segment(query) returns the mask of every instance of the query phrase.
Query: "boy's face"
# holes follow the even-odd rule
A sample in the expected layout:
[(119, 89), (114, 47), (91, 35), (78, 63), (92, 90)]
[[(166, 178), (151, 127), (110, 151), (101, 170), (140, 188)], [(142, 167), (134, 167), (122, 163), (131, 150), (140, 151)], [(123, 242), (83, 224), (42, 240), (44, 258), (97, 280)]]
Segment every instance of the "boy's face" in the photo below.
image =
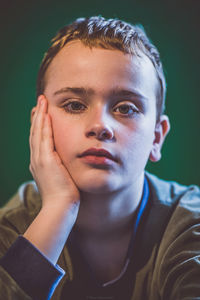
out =
[[(149, 59), (144, 55), (140, 58), (126, 54), (120, 51), (86, 47), (79, 41), (73, 41), (65, 46), (55, 57), (48, 68), (45, 78), (46, 82), (44, 94), (48, 101), (48, 111), (52, 119), (53, 133), (56, 150), (80, 190), (91, 192), (100, 192), (115, 191), (134, 183), (141, 177), (150, 155), (154, 161), (159, 160), (159, 152), (162, 142), (159, 133), (164, 139), (165, 133), (162, 125), (158, 125), (159, 135), (156, 131), (156, 92), (158, 83), (153, 65)], [(82, 153), (91, 148), (102, 148), (108, 151), (115, 157), (117, 161), (91, 156), (79, 157)]]

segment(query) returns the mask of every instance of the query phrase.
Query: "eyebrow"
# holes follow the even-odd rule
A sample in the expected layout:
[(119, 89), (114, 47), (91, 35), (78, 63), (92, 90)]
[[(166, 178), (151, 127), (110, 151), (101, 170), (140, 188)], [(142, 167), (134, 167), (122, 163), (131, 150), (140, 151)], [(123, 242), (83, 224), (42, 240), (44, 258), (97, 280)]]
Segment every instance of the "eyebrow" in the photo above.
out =
[[(90, 96), (95, 94), (95, 92), (92, 88), (76, 87), (64, 87), (54, 92), (54, 95), (70, 92), (79, 96)], [(117, 87), (114, 89), (110, 91), (109, 96), (114, 97), (131, 97), (138, 98), (146, 100), (147, 98), (143, 95), (137, 91), (133, 90), (128, 90)]]
[(146, 97), (137, 91), (133, 90), (129, 90), (117, 88), (111, 91), (111, 93), (112, 96), (118, 96), (125, 97), (129, 98), (127, 97), (132, 97), (136, 98), (145, 99), (143, 100), (147, 99)]
[(54, 95), (62, 94), (63, 93), (70, 92), (76, 94), (80, 96), (85, 96), (94, 94), (94, 90), (92, 89), (86, 89), (82, 87), (65, 87), (60, 89), (55, 92), (54, 91)]

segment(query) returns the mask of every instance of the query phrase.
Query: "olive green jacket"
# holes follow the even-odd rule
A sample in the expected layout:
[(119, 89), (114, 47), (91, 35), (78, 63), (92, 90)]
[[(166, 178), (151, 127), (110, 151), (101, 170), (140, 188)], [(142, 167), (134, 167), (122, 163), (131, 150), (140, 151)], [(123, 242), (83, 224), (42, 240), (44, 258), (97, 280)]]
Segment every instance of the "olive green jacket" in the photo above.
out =
[[(137, 241), (140, 254), (136, 259), (136, 278), (133, 273), (134, 288), (131, 300), (179, 300), (200, 299), (200, 189), (196, 186), (192, 186), (186, 187), (173, 182), (164, 181), (146, 172), (150, 190), (151, 207), (143, 225), (139, 238)], [(0, 257), (4, 256), (7, 250), (20, 234), (23, 234), (38, 213), (41, 207), (41, 200), (34, 181), (23, 184), (16, 194), (0, 211)], [(17, 284), (4, 269), (0, 267), (0, 300), (29, 300), (31, 299)], [(62, 288), (66, 280), (73, 280), (73, 267), (66, 244), (63, 250), (57, 264), (67, 272), (56, 289), (52, 299), (56, 300), (60, 299)]]

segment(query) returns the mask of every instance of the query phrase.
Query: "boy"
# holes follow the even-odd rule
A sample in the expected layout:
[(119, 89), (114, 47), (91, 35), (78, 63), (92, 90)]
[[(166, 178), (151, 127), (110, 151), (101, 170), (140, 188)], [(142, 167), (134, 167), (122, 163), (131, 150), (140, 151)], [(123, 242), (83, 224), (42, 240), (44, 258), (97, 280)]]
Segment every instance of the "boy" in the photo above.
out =
[(200, 243), (199, 239), (200, 207), (199, 203), (200, 195), (198, 187), (185, 187), (172, 182), (165, 182), (144, 171), (148, 160), (157, 161), (161, 158), (161, 148), (170, 127), (168, 117), (164, 115), (165, 81), (162, 66), (157, 49), (151, 44), (142, 29), (119, 20), (92, 17), (87, 19), (81, 18), (60, 30), (44, 58), (39, 71), (37, 85), (37, 106), (32, 109), (31, 118), (30, 145), (31, 152), (30, 169), (35, 181), (23, 185), (17, 194), (2, 211), (1, 224), (1, 263), (1, 299), (67, 299), (71, 300), (88, 299), (117, 299), (121, 300), (136, 299), (200, 299), (199, 274)]

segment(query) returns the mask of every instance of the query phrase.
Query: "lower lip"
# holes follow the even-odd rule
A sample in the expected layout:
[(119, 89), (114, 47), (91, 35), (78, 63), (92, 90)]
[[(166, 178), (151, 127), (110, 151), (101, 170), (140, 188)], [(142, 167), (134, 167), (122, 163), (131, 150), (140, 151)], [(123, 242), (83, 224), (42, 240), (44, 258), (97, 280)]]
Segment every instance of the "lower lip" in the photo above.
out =
[(114, 161), (113, 160), (108, 158), (109, 157), (102, 156), (86, 155), (88, 156), (84, 156), (80, 158), (86, 163), (94, 165), (100, 165), (98, 166), (102, 165), (107, 166), (112, 165), (116, 162)]

